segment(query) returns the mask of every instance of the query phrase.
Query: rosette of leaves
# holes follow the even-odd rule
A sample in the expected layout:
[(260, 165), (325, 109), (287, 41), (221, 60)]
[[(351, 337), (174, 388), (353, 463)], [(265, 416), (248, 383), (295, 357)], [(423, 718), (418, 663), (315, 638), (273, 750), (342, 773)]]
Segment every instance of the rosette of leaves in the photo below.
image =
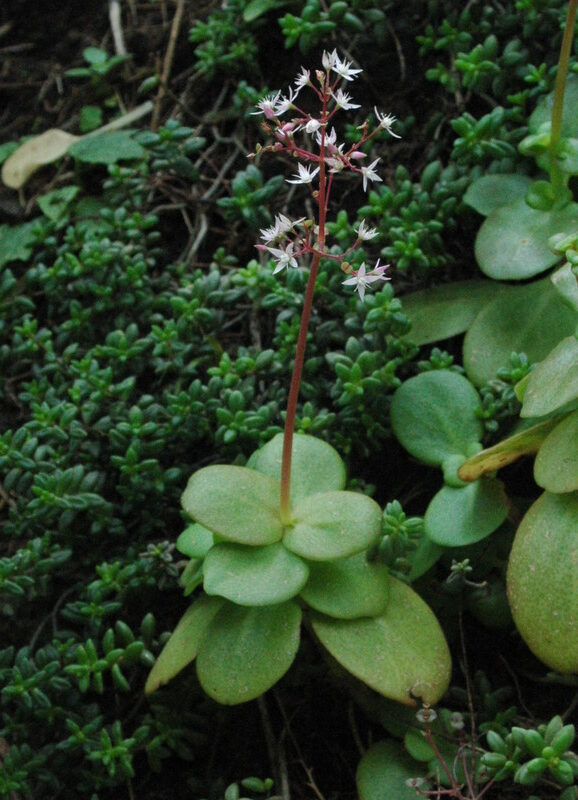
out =
[(146, 692), (152, 692), (194, 660), (200, 684), (209, 696), (224, 704), (236, 704), (256, 698), (277, 682), (289, 669), (298, 651), (302, 621), (311, 628), (316, 638), (342, 666), (379, 693), (411, 706), (418, 695), (431, 704), (442, 695), (449, 681), (450, 657), (444, 636), (431, 610), (411, 588), (392, 578), (383, 564), (367, 561), (366, 551), (379, 537), (382, 513), (378, 505), (365, 495), (345, 490), (345, 470), (341, 458), (329, 444), (304, 435), (294, 437), (291, 490), (291, 518), (287, 524), (280, 515), (280, 480), (283, 438), (280, 434), (250, 458), (247, 467), (216, 465), (201, 469), (190, 478), (181, 503), (194, 521), (180, 536), (176, 546), (191, 559), (182, 578), (189, 593), (202, 583), (203, 591), (183, 616), (148, 677)]
[[(485, 476), (468, 484), (458, 476), (458, 470), (468, 458), (482, 449), (480, 442), (484, 425), (475, 413), (480, 404), (480, 399), (473, 385), (463, 376), (450, 370), (437, 370), (422, 373), (404, 382), (394, 395), (391, 408), (391, 422), (394, 433), (405, 449), (416, 458), (428, 465), (440, 467), (443, 471), (444, 485), (430, 502), (424, 518), (424, 530), (430, 542), (446, 547), (456, 547), (470, 545), (488, 536), (503, 523), (507, 515), (507, 503), (502, 483), (494, 478)], [(430, 566), (442, 551), (430, 549), (432, 561), (423, 567)]]
[(578, 173), (578, 77), (572, 74), (567, 81), (560, 137), (555, 159), (552, 159), (551, 119), (554, 93), (542, 99), (529, 120), (529, 135), (518, 145), (521, 153), (535, 159), (540, 170), (549, 175), (549, 181), (539, 176), (537, 180), (518, 174), (486, 175), (472, 182), (463, 200), (486, 218), (477, 235), (475, 246), (476, 259), (482, 271), (491, 278), (498, 280), (524, 280), (539, 274), (555, 264), (559, 257), (548, 247), (548, 239), (559, 232), (576, 226), (578, 208), (568, 184), (571, 177)]

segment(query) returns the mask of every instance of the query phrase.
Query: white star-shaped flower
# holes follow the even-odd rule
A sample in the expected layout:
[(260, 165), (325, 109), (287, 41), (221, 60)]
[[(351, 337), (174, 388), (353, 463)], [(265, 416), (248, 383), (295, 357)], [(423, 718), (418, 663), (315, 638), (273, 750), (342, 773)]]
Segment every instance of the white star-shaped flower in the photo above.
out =
[(276, 116), (276, 106), (280, 96), (280, 92), (276, 92), (278, 93), (269, 95), (260, 100), (257, 105), (259, 110), (251, 113), (254, 115), (259, 114), (264, 114), (266, 118), (271, 119)]
[(327, 70), (333, 69), (334, 66), (339, 59), (335, 49), (330, 53), (324, 50), (322, 57), (322, 63), (323, 67)]
[(277, 248), (269, 247), (264, 248), (271, 253), (276, 262), (276, 266), (273, 272), (275, 274), (288, 267), (297, 268), (298, 264), (293, 252), (294, 247), (293, 243), (289, 243), (284, 247)]
[(304, 67), (301, 67), (301, 73), (297, 77), (294, 82), (296, 86), (296, 93), (298, 93), (302, 88), (310, 83), (310, 71), (305, 69)]
[(368, 228), (364, 219), (363, 218), (357, 230), (357, 235), (358, 239), (364, 241), (373, 239), (378, 233), (377, 229), (373, 228)]
[(383, 274), (389, 265), (379, 266), (379, 259), (374, 269), (366, 273), (366, 266), (364, 261), (360, 266), (357, 272), (350, 278), (342, 282), (345, 285), (355, 286), (355, 290), (359, 293), (360, 298), (363, 302), (366, 289), (373, 283), (379, 280), (391, 280)]
[(298, 224), (304, 221), (305, 217), (293, 221), (283, 214), (276, 215), (274, 225), (266, 229), (261, 229), (261, 238), (267, 243), (273, 242), (283, 236)]
[(377, 119), (380, 127), (396, 138), (402, 138), (398, 134), (394, 133), (391, 128), (392, 124), (396, 121), (396, 117), (392, 115), (386, 114), (381, 114), (374, 106), (374, 112)]
[(298, 164), (298, 173), (295, 174), (293, 180), (289, 179), (286, 179), (286, 182), (294, 184), (307, 184), (311, 183), (315, 176), (319, 171), (319, 167), (317, 167), (311, 171), (311, 167), (307, 167), (302, 164)]
[(377, 158), (368, 166), (361, 167), (361, 172), (363, 176), (363, 188), (365, 192), (367, 189), (367, 181), (374, 181), (381, 182), (382, 180), (375, 171), (374, 168), (381, 159)]
[(341, 89), (337, 89), (336, 93), (331, 92), (331, 94), (337, 105), (337, 106), (343, 110), (349, 110), (361, 107), (360, 105), (351, 102), (352, 97)]
[(364, 70), (360, 69), (351, 68), (351, 61), (341, 60), (334, 51), (335, 55), (334, 63), (330, 68), (341, 77), (348, 81), (353, 81), (358, 73), (360, 73)]

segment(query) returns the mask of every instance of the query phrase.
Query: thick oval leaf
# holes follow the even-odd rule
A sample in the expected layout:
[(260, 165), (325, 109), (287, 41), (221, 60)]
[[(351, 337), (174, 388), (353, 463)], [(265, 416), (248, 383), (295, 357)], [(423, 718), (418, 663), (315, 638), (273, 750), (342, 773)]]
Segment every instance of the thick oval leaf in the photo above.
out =
[[(315, 493), (343, 489), (346, 481), (345, 465), (336, 450), (326, 442), (307, 435), (294, 435), (293, 440), (292, 453), (290, 494), (292, 503), (296, 503), (302, 498)], [(283, 444), (283, 434), (278, 434), (259, 450), (253, 453), (247, 463), (248, 467), (280, 480)]]
[(526, 387), (521, 413), (521, 417), (536, 417), (544, 415), (556, 410), (578, 397), (578, 341), (575, 336), (569, 336), (559, 342), (549, 355), (537, 366), (531, 374)]
[(180, 671), (197, 657), (202, 640), (213, 618), (223, 605), (224, 601), (219, 598), (210, 598), (204, 595), (193, 603), (181, 618), (171, 636), (158, 657), (147, 679), (145, 687), (145, 693), (149, 694), (168, 682)]
[(311, 561), (333, 561), (345, 558), (368, 548), (377, 540), (381, 526), (381, 509), (371, 498), (355, 492), (341, 491), (311, 495), (301, 500), (292, 511), (293, 525), (287, 527), (283, 539), (283, 544), (291, 551)]
[(473, 411), (480, 405), (480, 399), (475, 389), (465, 377), (448, 370), (436, 370), (420, 374), (404, 382), (394, 394), (391, 407), (391, 424), (395, 435), (406, 450), (412, 455), (427, 464), (438, 466), (450, 455), (470, 455), (471, 446), (481, 438), (483, 430), (482, 424)]
[(465, 203), (482, 215), (487, 216), (500, 207), (512, 204), (524, 198), (529, 187), (532, 183), (532, 179), (527, 176), (519, 174), (493, 174), (483, 176), (473, 181), (468, 188), (463, 199)]
[(550, 277), (552, 284), (562, 299), (566, 304), (574, 313), (578, 312), (578, 282), (572, 268), (571, 263), (566, 263), (564, 266), (554, 272)]
[(378, 742), (365, 752), (358, 766), (356, 777), (358, 792), (360, 800), (416, 800), (416, 790), (406, 785), (406, 781), (416, 777), (420, 766), (409, 756), (400, 743), (391, 740)]
[(227, 465), (214, 465), (195, 472), (190, 478), (182, 498), (182, 504), (185, 511), (202, 525), (227, 540), (244, 544), (256, 545), (271, 544), (281, 539), (283, 530), (279, 514), (280, 488), (279, 482), (252, 469)]
[(231, 705), (249, 701), (261, 695), (277, 682), (290, 667), (298, 650), (300, 637), (301, 610), (295, 602), (257, 608), (245, 608), (227, 603), (214, 618), (204, 639), (197, 660), (197, 673), (201, 684), (206, 693), (220, 703)]
[(455, 336), (466, 331), (482, 308), (496, 296), (497, 291), (506, 288), (486, 280), (467, 280), (426, 289), (402, 297), (403, 309), (411, 321), (411, 330), (404, 337), (420, 346)]
[(215, 542), (214, 535), (211, 531), (197, 523), (193, 523), (186, 528), (178, 537), (176, 543), (176, 547), (179, 552), (191, 558), (198, 559), (204, 558)]
[(550, 492), (557, 493), (573, 492), (578, 490), (578, 410), (574, 412), (558, 423), (545, 440), (537, 455), (534, 466), (534, 476), (537, 484)]
[(522, 456), (538, 451), (552, 430), (560, 421), (560, 416), (534, 425), (513, 435), (491, 447), (481, 451), (462, 464), (458, 470), (458, 477), (464, 481), (475, 481), (483, 475), (497, 470), (515, 461)]
[(530, 508), (520, 524), (513, 543), (507, 574), (508, 597), (515, 623), (527, 645), (540, 660), (555, 670), (564, 674), (578, 672), (578, 493), (557, 495), (546, 492)]
[(475, 244), (475, 254), (480, 268), (487, 276), (496, 280), (524, 280), (542, 272), (556, 263), (560, 258), (548, 247), (548, 239), (555, 234), (566, 230), (574, 224), (578, 211), (578, 204), (570, 203), (563, 208), (541, 211), (531, 208), (523, 199), (513, 204), (499, 208), (488, 216), (479, 230)]
[(134, 140), (130, 131), (111, 131), (103, 133), (89, 135), (77, 140), (68, 150), (69, 154), (77, 160), (85, 163), (112, 164), (122, 160), (130, 160), (144, 158), (147, 154), (147, 150)]
[(31, 138), (18, 148), (4, 163), (2, 167), (2, 180), (9, 188), (20, 189), (36, 171), (45, 165), (53, 162), (65, 155), (73, 143), (79, 141), (79, 137), (58, 129), (49, 129), (42, 134)]
[(434, 542), (445, 547), (458, 547), (472, 544), (488, 536), (498, 528), (507, 517), (507, 500), (501, 481), (489, 478), (482, 478), (461, 488), (445, 486), (435, 495), (429, 505), (424, 518), (424, 527), (429, 538)]
[(432, 611), (410, 587), (394, 578), (390, 578), (390, 591), (388, 604), (385, 613), (376, 617), (351, 620), (338, 620), (312, 612), (312, 626), (321, 643), (342, 666), (373, 689), (385, 696), (407, 705), (416, 705), (416, 697), (429, 704), (435, 704), (444, 693), (449, 683), (451, 671), (451, 656), (442, 631)]
[(204, 588), (207, 594), (222, 596), (239, 605), (248, 606), (262, 606), (285, 602), (299, 593), (305, 585), (309, 576), (309, 568), (303, 560), (289, 551), (280, 543), (259, 547), (228, 543), (214, 545), (204, 560)]
[(365, 616), (377, 616), (385, 611), (389, 593), (389, 571), (383, 563), (368, 562), (365, 553), (359, 553), (346, 559), (328, 563), (319, 562), (310, 564), (310, 577), (301, 594), (306, 603), (316, 610), (329, 616), (344, 619), (352, 619)]
[(467, 333), (464, 341), (463, 360), (468, 376), (476, 385), (482, 385), (495, 378), (497, 370), (508, 365), (511, 352), (526, 353), (531, 363), (541, 361), (562, 338), (572, 333), (576, 326), (575, 314), (568, 308), (553, 287), (549, 277), (531, 284), (513, 287), (498, 296), (482, 310)]

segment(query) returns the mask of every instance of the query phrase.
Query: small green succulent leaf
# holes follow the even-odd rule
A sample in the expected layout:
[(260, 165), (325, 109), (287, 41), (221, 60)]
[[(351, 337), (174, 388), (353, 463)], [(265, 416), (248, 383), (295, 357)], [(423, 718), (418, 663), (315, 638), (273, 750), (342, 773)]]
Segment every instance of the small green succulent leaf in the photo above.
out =
[(354, 492), (341, 491), (320, 493), (303, 498), (292, 510), (292, 524), (285, 529), (283, 544), (292, 552), (310, 561), (333, 561), (345, 558), (368, 548), (377, 540), (381, 526), (381, 510), (375, 501), (365, 495)]
[(177, 551), (190, 558), (200, 559), (204, 558), (215, 542), (214, 535), (210, 530), (197, 523), (192, 523), (186, 527), (177, 539), (176, 544)]
[(458, 477), (465, 481), (475, 481), (483, 475), (497, 470), (512, 463), (523, 456), (537, 452), (541, 447), (551, 431), (560, 421), (560, 417), (538, 423), (509, 437), (501, 442), (476, 454), (464, 462), (458, 469)]
[(283, 531), (279, 513), (280, 484), (271, 477), (247, 468), (227, 465), (214, 465), (199, 470), (191, 476), (182, 497), (183, 509), (195, 520), (224, 539), (242, 544), (259, 545), (271, 544), (281, 539)]
[(563, 337), (573, 333), (576, 325), (576, 314), (562, 301), (548, 277), (527, 285), (511, 287), (508, 291), (500, 294), (482, 310), (466, 334), (463, 351), (463, 361), (468, 376), (475, 385), (482, 385), (495, 378), (496, 372), (508, 363), (512, 352), (525, 353), (531, 363), (541, 361)]
[(352, 619), (365, 616), (376, 616), (384, 612), (387, 605), (389, 590), (389, 572), (384, 564), (368, 561), (364, 551), (348, 558), (329, 563), (311, 562), (309, 580), (301, 592), (301, 596), (306, 603), (317, 611), (332, 617), (343, 619)]
[(558, 409), (578, 397), (578, 339), (574, 336), (569, 336), (560, 341), (557, 345), (549, 354), (533, 371), (530, 375), (524, 396), (522, 408), (520, 413), (522, 417), (535, 417), (542, 416)]
[(424, 518), (424, 527), (427, 535), (434, 542), (445, 547), (455, 547), (469, 545), (487, 537), (499, 527), (506, 518), (508, 509), (502, 482), (489, 478), (482, 478), (461, 488), (445, 486), (435, 495), (429, 505)]
[(473, 181), (468, 188), (463, 199), (465, 203), (484, 216), (488, 215), (500, 207), (512, 204), (524, 198), (532, 180), (527, 176), (519, 174), (498, 174), (494, 175), (485, 175)]
[(394, 433), (404, 448), (412, 455), (429, 465), (438, 466), (447, 458), (454, 455), (468, 456), (468, 447), (481, 438), (483, 429), (481, 421), (475, 416), (475, 409), (481, 404), (476, 390), (466, 378), (450, 370), (436, 370), (422, 373), (405, 381), (394, 394), (391, 407), (391, 422)]
[(551, 251), (548, 245), (549, 237), (574, 225), (578, 211), (578, 203), (569, 203), (562, 208), (543, 211), (530, 207), (525, 200), (520, 200), (513, 204), (499, 208), (488, 216), (479, 230), (475, 244), (476, 258), (481, 269), (488, 277), (497, 280), (524, 280), (540, 273), (552, 266), (559, 260), (559, 256)]
[(578, 627), (576, 623), (576, 609), (578, 593), (578, 540), (576, 533), (578, 514), (578, 493), (556, 494), (545, 492), (529, 509), (519, 526), (512, 546), (507, 573), (508, 598), (516, 626), (528, 646), (541, 661), (562, 674), (578, 673)]
[(208, 595), (219, 595), (239, 605), (246, 606), (262, 606), (285, 602), (299, 593), (306, 584), (309, 574), (309, 568), (303, 560), (289, 551), (280, 543), (257, 547), (226, 542), (215, 545), (207, 555), (204, 562), (204, 589)]
[(541, 211), (549, 211), (554, 207), (557, 198), (552, 183), (544, 180), (539, 180), (533, 182), (528, 188), (525, 198), (526, 203), (533, 209)]
[(578, 312), (578, 282), (570, 264), (566, 263), (563, 267), (555, 271), (550, 277), (552, 284), (562, 299), (574, 313)]
[(416, 800), (416, 791), (413, 787), (406, 785), (406, 782), (415, 778), (419, 769), (415, 762), (405, 751), (401, 744), (392, 740), (378, 742), (370, 747), (364, 754), (358, 766), (356, 777), (358, 793), (360, 800)]
[(411, 330), (403, 337), (420, 346), (452, 337), (465, 332), (472, 323), (480, 310), (496, 296), (496, 292), (509, 287), (502, 287), (494, 282), (483, 280), (466, 280), (417, 291), (402, 298), (403, 310), (411, 321)]
[(564, 493), (578, 491), (578, 411), (574, 411), (557, 424), (545, 440), (538, 452), (534, 466), (534, 476), (537, 484), (552, 493)]
[(219, 598), (212, 598), (202, 595), (188, 609), (178, 623), (157, 659), (147, 679), (145, 686), (145, 693), (150, 694), (170, 680), (197, 657), (201, 643), (213, 618), (222, 606), (224, 601)]
[(412, 588), (394, 578), (390, 578), (390, 590), (388, 604), (383, 615), (352, 620), (335, 619), (312, 611), (311, 621), (313, 629), (320, 642), (342, 666), (377, 692), (406, 705), (416, 705), (416, 697), (429, 704), (435, 704), (444, 693), (449, 683), (451, 668), (450, 653), (442, 631), (432, 611)]
[[(309, 435), (296, 435), (293, 437), (290, 492), (292, 504), (296, 503), (304, 497), (321, 492), (344, 489), (346, 479), (345, 466), (337, 451), (326, 442)], [(283, 434), (278, 434), (263, 447), (253, 453), (247, 462), (247, 466), (280, 481), (283, 444)]]
[(287, 671), (293, 662), (299, 646), (300, 636), (301, 610), (293, 600), (285, 603), (268, 606), (248, 608), (226, 603), (212, 620), (197, 657), (197, 673), (202, 687), (207, 694), (220, 703), (228, 705), (243, 703), (258, 697), (274, 685)]
[(196, 588), (202, 584), (203, 580), (203, 558), (192, 558), (187, 563), (180, 577), (179, 582), (184, 590), (184, 595), (188, 596), (194, 592)]

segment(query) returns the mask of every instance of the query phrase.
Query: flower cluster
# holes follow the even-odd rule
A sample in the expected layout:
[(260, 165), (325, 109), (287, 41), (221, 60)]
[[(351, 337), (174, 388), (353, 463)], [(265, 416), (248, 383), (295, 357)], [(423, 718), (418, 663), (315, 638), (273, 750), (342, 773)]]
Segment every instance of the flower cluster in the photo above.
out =
[[(276, 263), (274, 273), (299, 266), (298, 258), (306, 254), (336, 260), (349, 277), (342, 283), (354, 287), (363, 301), (367, 287), (376, 282), (390, 280), (384, 273), (388, 266), (377, 264), (369, 270), (364, 262), (355, 270), (348, 262), (349, 255), (365, 241), (373, 239), (378, 233), (362, 220), (358, 228), (356, 242), (344, 254), (336, 255), (325, 250), (326, 216), (334, 176), (348, 170), (361, 176), (364, 192), (371, 183), (383, 181), (376, 170), (381, 158), (376, 158), (368, 165), (362, 164), (367, 154), (360, 148), (381, 130), (385, 130), (392, 136), (399, 138), (392, 128), (396, 117), (374, 110), (378, 126), (370, 133), (368, 121), (359, 127), (361, 137), (354, 145), (347, 147), (345, 143), (338, 143), (333, 118), (339, 112), (359, 108), (349, 93), (338, 85), (343, 81), (352, 82), (362, 70), (352, 67), (352, 62), (342, 59), (335, 51), (322, 53), (322, 70), (317, 70), (312, 80), (311, 71), (303, 68), (286, 94), (276, 93), (261, 99), (255, 113), (264, 115), (264, 129), (275, 137), (275, 143), (258, 149), (258, 153), (284, 151), (298, 160), (297, 169), (287, 183), (307, 185), (318, 210), (317, 222), (304, 219), (292, 220), (282, 214), (277, 215), (273, 226), (261, 231), (262, 242), (257, 248), (270, 254)], [(306, 87), (315, 95), (320, 105), (320, 111), (316, 116), (302, 108), (300, 94)], [(298, 132), (304, 137), (305, 144), (298, 143), (295, 137)], [(293, 115), (287, 122), (280, 119), (289, 112)]]

